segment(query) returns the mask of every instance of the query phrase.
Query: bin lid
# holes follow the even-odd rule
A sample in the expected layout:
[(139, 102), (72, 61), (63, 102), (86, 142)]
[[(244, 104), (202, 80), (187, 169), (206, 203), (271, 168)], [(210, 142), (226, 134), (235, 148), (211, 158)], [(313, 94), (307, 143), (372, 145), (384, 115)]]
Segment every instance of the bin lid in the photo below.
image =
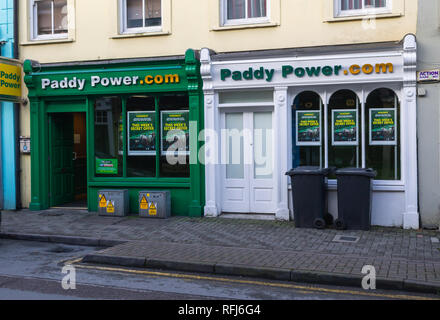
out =
[(292, 169), (285, 174), (291, 176), (298, 175), (328, 175), (330, 169), (326, 168), (322, 168), (317, 166), (302, 166)]
[(344, 168), (336, 170), (335, 174), (338, 175), (349, 175), (364, 176), (368, 177), (373, 178), (377, 175), (377, 172), (371, 168)]

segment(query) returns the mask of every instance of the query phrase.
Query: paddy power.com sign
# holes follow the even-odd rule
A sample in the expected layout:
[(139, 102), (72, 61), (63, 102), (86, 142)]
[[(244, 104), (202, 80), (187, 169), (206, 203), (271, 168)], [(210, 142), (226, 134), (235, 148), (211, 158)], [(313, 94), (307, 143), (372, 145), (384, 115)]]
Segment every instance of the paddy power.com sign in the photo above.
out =
[(0, 101), (2, 100), (15, 102), (19, 102), (21, 98), (21, 79), (22, 81), (21, 72), (21, 66), (17, 61), (1, 58), (0, 59)]

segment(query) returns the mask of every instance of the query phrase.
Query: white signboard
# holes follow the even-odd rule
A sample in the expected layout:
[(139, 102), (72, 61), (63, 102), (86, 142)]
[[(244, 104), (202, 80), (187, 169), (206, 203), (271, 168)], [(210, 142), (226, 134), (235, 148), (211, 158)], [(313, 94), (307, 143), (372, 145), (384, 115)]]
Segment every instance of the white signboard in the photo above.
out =
[(419, 71), (417, 74), (417, 79), (419, 82), (432, 81), (440, 81), (440, 70), (438, 69), (434, 69), (436, 70)]

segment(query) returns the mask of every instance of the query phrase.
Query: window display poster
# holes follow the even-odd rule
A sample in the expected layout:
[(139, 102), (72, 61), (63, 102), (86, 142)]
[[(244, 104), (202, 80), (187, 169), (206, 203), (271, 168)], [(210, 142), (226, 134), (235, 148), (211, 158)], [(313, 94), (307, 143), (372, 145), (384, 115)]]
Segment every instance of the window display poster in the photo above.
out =
[(177, 152), (180, 153), (189, 154), (189, 111), (184, 111), (181, 110), (177, 111), (161, 111), (161, 123), (162, 131), (161, 140), (162, 154), (173, 153)]
[(319, 110), (315, 111), (301, 111), (297, 110), (296, 113), (296, 130), (297, 128), (296, 137), (296, 146), (321, 146), (321, 132), (320, 128), (321, 120), (321, 114)]
[(128, 115), (128, 141), (129, 139), (128, 148), (128, 155), (156, 155), (156, 140), (155, 125), (156, 117), (154, 111), (131, 111), (127, 113)]
[(118, 174), (118, 159), (101, 159), (97, 158), (96, 161), (96, 174), (105, 174), (114, 175)]
[(332, 145), (358, 146), (358, 113), (356, 109), (340, 109), (336, 110), (332, 110)]
[(396, 145), (397, 141), (396, 134), (397, 130), (396, 125), (396, 109), (372, 108), (369, 113), (370, 119), (369, 137), (370, 145)]

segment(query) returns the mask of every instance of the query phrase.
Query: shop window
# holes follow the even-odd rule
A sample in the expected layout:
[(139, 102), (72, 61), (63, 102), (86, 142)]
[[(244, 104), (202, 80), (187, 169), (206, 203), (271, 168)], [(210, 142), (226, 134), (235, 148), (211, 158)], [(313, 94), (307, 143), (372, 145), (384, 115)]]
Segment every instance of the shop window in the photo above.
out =
[(128, 150), (127, 161), (127, 177), (156, 177), (156, 155), (157, 145), (156, 141), (157, 127), (157, 122), (155, 108), (155, 98), (147, 96), (134, 96), (127, 99), (127, 146)]
[(68, 33), (68, 11), (67, 0), (31, 0), (31, 6), (32, 10), (31, 17), (32, 40), (36, 40), (53, 39), (66, 38)]
[(345, 16), (362, 15), (366, 15), (384, 13), (391, 13), (391, 0), (336, 0), (336, 16)]
[(121, 0), (120, 5), (121, 3), (121, 19), (122, 33), (134, 33), (143, 32), (160, 31), (162, 23), (162, 0)]
[(121, 98), (117, 97), (103, 97), (95, 100), (95, 126), (94, 131), (95, 135), (94, 139), (95, 143), (95, 176), (100, 177), (118, 177), (122, 176), (123, 170), (123, 163), (122, 110)]
[(224, 25), (233, 24), (244, 24), (264, 22), (268, 22), (268, 0), (222, 0), (222, 9), (223, 23)]
[(376, 179), (383, 180), (399, 180), (401, 176), (400, 168), (400, 139), (398, 121), (400, 117), (400, 110), (398, 98), (392, 90), (383, 88), (374, 91), (368, 95), (365, 108), (366, 113), (365, 120), (366, 135), (368, 140), (368, 145), (366, 149), (366, 166), (373, 168), (377, 171), (377, 175)]
[(187, 95), (166, 95), (159, 98), (160, 120), (161, 125), (160, 146), (160, 177), (190, 177), (189, 167), (189, 100)]
[(292, 118), (296, 128), (293, 130), (292, 143), (293, 147), (292, 154), (293, 167), (304, 166), (323, 166), (323, 139), (322, 130), (323, 108), (322, 100), (318, 94), (310, 91), (300, 93), (294, 100), (292, 108)]
[(343, 168), (346, 167), (361, 167), (361, 152), (359, 120), (360, 116), (360, 102), (355, 92), (348, 90), (340, 90), (332, 95), (329, 102), (327, 115), (329, 132), (328, 137), (328, 163), (329, 167)]

